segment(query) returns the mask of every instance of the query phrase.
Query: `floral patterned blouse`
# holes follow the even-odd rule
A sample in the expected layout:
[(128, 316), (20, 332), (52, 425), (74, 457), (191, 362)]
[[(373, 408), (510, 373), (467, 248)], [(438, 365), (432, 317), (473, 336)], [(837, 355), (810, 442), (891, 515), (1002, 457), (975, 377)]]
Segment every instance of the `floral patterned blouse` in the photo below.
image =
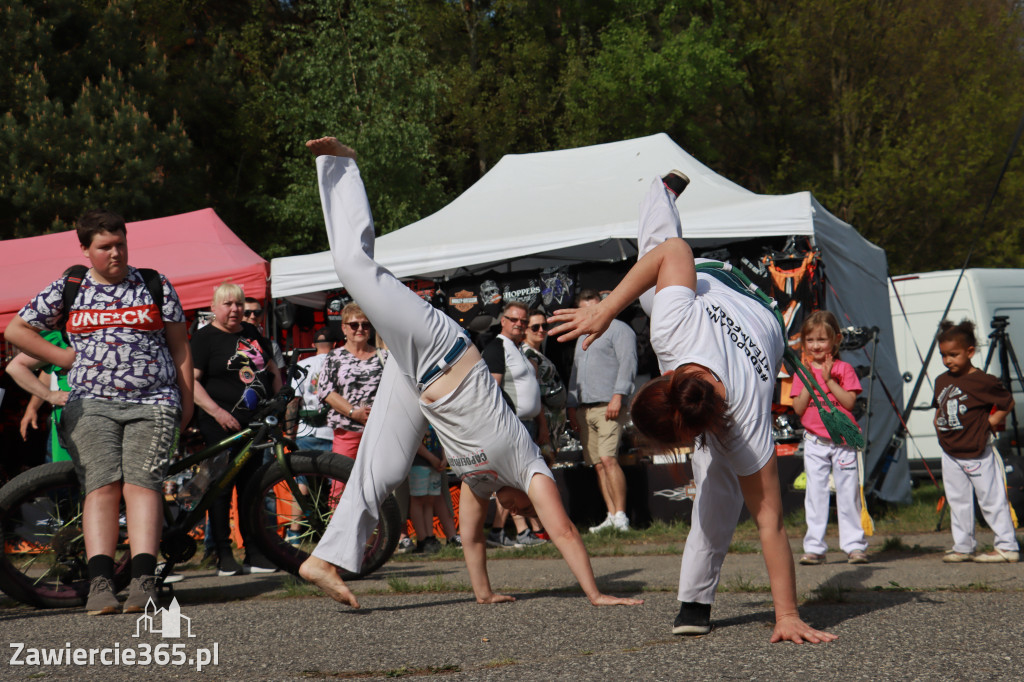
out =
[[(340, 395), (351, 404), (356, 407), (372, 405), (381, 380), (384, 362), (388, 354), (386, 350), (378, 350), (368, 359), (362, 361), (343, 347), (335, 349), (329, 353), (319, 376), (316, 391), (321, 401), (326, 401), (327, 396), (333, 391)], [(328, 413), (327, 425), (334, 429), (340, 429), (353, 432), (362, 432), (365, 425), (348, 417), (332, 409)]]

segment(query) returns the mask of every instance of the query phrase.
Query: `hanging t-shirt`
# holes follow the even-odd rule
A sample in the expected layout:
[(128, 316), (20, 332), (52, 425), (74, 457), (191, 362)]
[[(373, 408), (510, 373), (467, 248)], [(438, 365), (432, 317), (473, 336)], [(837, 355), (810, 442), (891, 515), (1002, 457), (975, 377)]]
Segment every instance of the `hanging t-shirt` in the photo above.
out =
[[(67, 376), (71, 388), (69, 402), (89, 397), (138, 404), (155, 404), (180, 406), (176, 367), (167, 345), (164, 323), (185, 322), (185, 316), (175, 290), (164, 276), (160, 276), (164, 300), (162, 309), (158, 309), (140, 272), (129, 265), (127, 277), (115, 284), (99, 283), (90, 271), (85, 274), (65, 328), (77, 356)], [(18, 313), (21, 318), (37, 329), (55, 330), (63, 313), (63, 294), (65, 281), (63, 277), (48, 285)]]
[[(837, 359), (833, 361), (832, 375), (843, 390), (858, 393), (862, 390), (860, 382), (851, 364)], [(813, 400), (811, 400), (801, 419), (801, 424), (814, 435), (827, 439), (831, 438), (824, 424)], [(826, 390), (827, 394), (826, 398), (831, 405), (850, 418), (851, 422), (857, 423), (851, 412), (841, 405), (832, 393), (826, 388), (826, 380), (821, 369), (814, 368), (808, 365), (819, 385)], [(790, 396), (795, 398), (802, 392), (803, 384), (798, 375), (794, 374)], [(822, 396), (818, 393), (817, 397), (821, 400)]]
[(993, 406), (998, 410), (1008, 410), (1013, 401), (1011, 395), (997, 378), (981, 371), (972, 371), (956, 378), (947, 371), (936, 378), (932, 407), (937, 408), (936, 427), (941, 448), (950, 456), (963, 459), (977, 459), (986, 449), (991, 429), (988, 419)]
[(708, 443), (713, 453), (724, 455), (737, 475), (744, 476), (757, 472), (768, 462), (774, 452), (772, 433), (771, 405), (779, 362), (783, 351), (782, 331), (773, 314), (759, 302), (726, 286), (710, 275), (697, 273), (697, 292), (684, 286), (665, 287), (655, 294), (651, 314), (651, 343), (657, 355), (662, 373), (670, 372), (683, 365), (693, 363), (706, 367), (716, 374), (724, 384), (734, 426), (729, 437), (722, 441), (709, 434)]
[[(273, 391), (273, 377), (265, 370), (272, 359), (270, 342), (258, 333), (258, 329), (250, 323), (242, 322), (240, 331), (228, 332), (210, 324), (197, 331), (191, 339), (191, 345), (194, 367), (202, 373), (201, 384), (214, 402), (237, 417), (248, 412), (240, 401), (246, 388), (252, 388), (262, 398), (270, 397)], [(201, 418), (207, 418), (206, 412), (201, 412)]]

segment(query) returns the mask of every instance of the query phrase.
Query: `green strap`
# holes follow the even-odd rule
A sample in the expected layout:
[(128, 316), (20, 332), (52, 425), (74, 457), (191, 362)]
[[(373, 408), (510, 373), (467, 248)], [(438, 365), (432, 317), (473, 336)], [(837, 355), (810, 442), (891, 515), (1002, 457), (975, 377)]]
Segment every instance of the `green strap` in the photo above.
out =
[[(828, 392), (818, 384), (813, 373), (802, 363), (799, 356), (784, 342), (784, 356), (794, 367), (795, 372), (805, 386), (809, 387), (810, 395), (833, 442), (859, 448), (864, 447), (864, 440), (859, 428), (848, 416), (830, 405), (826, 408), (817, 395), (826, 396)], [(696, 272), (708, 274), (730, 288), (759, 302), (771, 311), (782, 328), (784, 338), (786, 326), (776, 301), (756, 285), (744, 274), (727, 263), (716, 261), (708, 261), (696, 264)]]

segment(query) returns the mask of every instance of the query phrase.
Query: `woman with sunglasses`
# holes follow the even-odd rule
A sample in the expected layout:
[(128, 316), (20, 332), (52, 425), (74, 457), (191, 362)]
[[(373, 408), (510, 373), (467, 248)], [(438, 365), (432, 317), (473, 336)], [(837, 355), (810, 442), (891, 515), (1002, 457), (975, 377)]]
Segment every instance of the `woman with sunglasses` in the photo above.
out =
[(316, 391), (321, 400), (332, 408), (328, 414), (328, 424), (334, 431), (333, 452), (355, 459), (365, 426), (382, 377), (387, 351), (376, 349), (370, 342), (372, 326), (358, 304), (351, 302), (342, 309), (342, 329), (346, 339), (344, 345), (331, 351), (325, 362), (316, 385)]
[(337, 566), (357, 572), (361, 567), (365, 543), (375, 527), (380, 503), (407, 475), (429, 421), (436, 431), (453, 472), (461, 477), (460, 516), (464, 555), (476, 599), (481, 605), (514, 601), (514, 596), (493, 593), (487, 573), (484, 522), (493, 493), (510, 512), (539, 518), (593, 605), (640, 604), (642, 600), (618, 598), (600, 593), (580, 534), (566, 514), (554, 478), (526, 430), (506, 403), (480, 354), (456, 322), (428, 304), (373, 260), (375, 228), (354, 151), (330, 137), (305, 143), (316, 158), (321, 198), (335, 270), (355, 300), (368, 312), (391, 352), (380, 383), (380, 397), (367, 425), (348, 485), (318, 546), (300, 568), (300, 575), (316, 585), (337, 601), (359, 608), (358, 600), (339, 575)]

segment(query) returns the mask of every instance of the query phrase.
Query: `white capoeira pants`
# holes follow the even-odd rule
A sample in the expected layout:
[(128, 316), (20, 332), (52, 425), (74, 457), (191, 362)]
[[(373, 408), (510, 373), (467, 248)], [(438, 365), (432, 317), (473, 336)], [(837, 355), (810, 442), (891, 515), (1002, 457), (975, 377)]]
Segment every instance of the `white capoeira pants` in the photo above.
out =
[(856, 449), (843, 445), (838, 445), (827, 439), (805, 434), (803, 459), (806, 476), (805, 509), (807, 528), (803, 543), (804, 552), (814, 554), (826, 554), (825, 534), (830, 512), (830, 495), (828, 478), (831, 471), (835, 484), (840, 546), (845, 553), (867, 550), (867, 543), (861, 523), (860, 482)]
[(976, 495), (985, 520), (994, 533), (994, 547), (1006, 551), (1018, 551), (1018, 544), (1016, 539), (1003, 476), (999, 469), (1000, 462), (991, 446), (987, 446), (981, 457), (974, 459), (959, 459), (942, 452), (942, 471), (944, 492), (950, 509), (954, 551), (969, 554), (976, 550), (974, 496)]
[[(717, 444), (713, 442), (704, 447), (697, 448), (692, 456), (693, 475), (697, 489), (692, 514), (690, 531), (687, 537), (681, 563), (678, 596), (679, 601), (713, 604), (720, 577), (721, 569), (744, 503), (737, 476), (723, 456), (716, 456), (712, 449)], [(660, 178), (656, 178), (641, 205), (638, 236), (639, 258), (669, 238), (682, 237), (680, 220), (673, 195), (666, 189)], [(640, 296), (641, 305), (649, 316), (654, 296), (654, 288)]]
[(681, 563), (678, 594), (678, 601), (713, 604), (720, 577), (721, 569), (744, 503), (738, 478), (723, 456), (715, 456), (708, 447), (699, 447), (691, 455), (694, 480), (697, 489), (693, 507), (690, 532), (687, 536)]
[[(357, 453), (350, 480), (329, 525), (312, 555), (356, 573), (361, 569), (366, 544), (378, 521), (381, 502), (406, 478), (428, 423), (424, 412), (450, 410), (448, 396), (429, 407), (420, 401), (420, 378), (441, 362), (464, 333), (456, 322), (428, 304), (373, 260), (374, 231), (370, 208), (356, 163), (348, 158), (321, 156), (317, 160), (321, 197), (334, 266), (342, 282), (388, 345), (390, 354)], [(493, 400), (487, 406), (479, 395), (471, 394), (471, 399), (492, 411), (484, 421), (469, 419), (466, 427), (478, 439), (507, 444), (522, 444), (524, 460), (531, 455), (543, 462), (518, 419), (498, 412), (507, 411), (496, 383), (489, 381)], [(435, 424), (442, 445), (469, 440), (457, 428), (439, 418)], [(482, 372), (490, 377), (481, 361), (466, 380)]]

